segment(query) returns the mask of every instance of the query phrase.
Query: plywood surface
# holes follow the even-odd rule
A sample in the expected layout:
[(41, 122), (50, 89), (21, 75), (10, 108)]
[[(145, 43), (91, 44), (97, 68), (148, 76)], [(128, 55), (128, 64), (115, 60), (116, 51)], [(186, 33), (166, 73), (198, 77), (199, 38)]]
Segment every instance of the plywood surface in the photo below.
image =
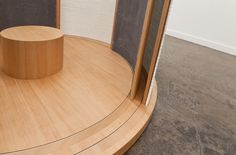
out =
[[(144, 131), (146, 127), (147, 127), (150, 120), (156, 104), (157, 92), (157, 83), (155, 80), (155, 82), (151, 96), (151, 98), (149, 106), (147, 107), (143, 104), (138, 105), (136, 110), (132, 115), (126, 122), (126, 123), (121, 126), (118, 130), (95, 145), (87, 149), (82, 152), (75, 154), (78, 155), (90, 155), (103, 154), (110, 155), (112, 154), (119, 155), (123, 154), (134, 144)], [(140, 92), (138, 92), (136, 98), (136, 99), (141, 96)]]
[(1, 70), (0, 75), (0, 120), (0, 153), (18, 151), (51, 143), (85, 130), (107, 117), (120, 106), (129, 94), (132, 77), (132, 73), (130, 67), (124, 59), (115, 53), (106, 46), (101, 45), (95, 42), (67, 36), (65, 39), (65, 50), (64, 67), (62, 71), (57, 74), (44, 79), (34, 80), (18, 80), (5, 75)]
[(35, 42), (44, 41), (55, 40), (55, 39), (63, 37), (63, 32), (58, 29), (50, 27), (44, 26), (18, 26), (16, 27), (12, 27), (4, 30), (0, 32), (1, 36), (6, 39), (18, 41), (27, 42)]
[[(147, 126), (156, 102), (157, 92), (157, 85), (155, 85), (150, 106), (147, 107), (142, 104), (142, 96), (145, 86), (144, 76), (141, 78), (142, 82), (135, 99), (131, 100), (128, 96), (131, 83), (132, 75), (129, 65), (118, 55), (110, 50), (108, 46), (88, 39), (84, 39), (77, 37), (71, 37), (67, 36), (65, 40), (66, 57), (65, 59), (66, 69), (54, 76), (45, 79), (30, 81), (12, 79), (1, 73), (0, 84), (1, 92), (0, 97), (1, 101), (11, 101), (8, 103), (0, 104), (1, 108), (0, 117), (1, 128), (0, 129), (0, 153), (4, 152), (9, 155), (52, 155), (99, 154), (121, 154), (131, 147)], [(81, 73), (77, 73), (78, 69)], [(114, 79), (111, 82), (110, 78)], [(9, 93), (15, 91), (16, 93)]]
[(7, 155), (40, 155), (44, 154), (49, 155), (77, 155), (84, 154), (88, 155), (107, 154), (122, 154), (126, 151), (132, 146), (142, 133), (147, 126), (150, 119), (155, 106), (157, 94), (157, 87), (156, 82), (153, 90), (150, 105), (147, 107), (141, 103), (142, 96), (139, 95), (142, 94), (144, 87), (144, 83), (142, 83), (142, 87), (139, 89), (135, 100), (131, 100), (128, 98), (110, 115), (103, 120), (90, 127), (85, 130), (68, 137), (55, 142), (40, 146), (29, 149), (19, 151), (10, 153)]
[(63, 33), (59, 30), (55, 28), (42, 26), (23, 26), (19, 27), (15, 27), (3, 30), (0, 34), (1, 34), (1, 43), (3, 54), (3, 70), (6, 74), (15, 78), (22, 79), (34, 79), (43, 78), (54, 74), (58, 72), (62, 69), (63, 65), (64, 38)]

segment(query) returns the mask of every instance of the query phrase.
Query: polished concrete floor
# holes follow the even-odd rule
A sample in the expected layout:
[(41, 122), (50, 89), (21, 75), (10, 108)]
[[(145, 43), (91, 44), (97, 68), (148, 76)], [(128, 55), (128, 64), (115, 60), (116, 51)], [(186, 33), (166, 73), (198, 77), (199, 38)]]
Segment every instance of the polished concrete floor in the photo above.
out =
[(140, 139), (127, 153), (127, 155), (236, 155), (236, 57), (204, 47), (181, 40), (172, 37), (166, 36), (164, 45), (160, 60), (157, 78), (159, 82), (159, 96), (153, 117), (149, 126)]

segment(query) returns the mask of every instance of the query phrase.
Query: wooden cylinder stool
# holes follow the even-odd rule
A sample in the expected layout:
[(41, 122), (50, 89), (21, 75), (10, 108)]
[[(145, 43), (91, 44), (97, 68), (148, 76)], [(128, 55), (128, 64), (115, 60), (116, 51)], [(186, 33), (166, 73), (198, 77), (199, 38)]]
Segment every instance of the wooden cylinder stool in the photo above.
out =
[(48, 27), (42, 26), (22, 26), (18, 27), (15, 27), (4, 30), (1, 33), (1, 39), (3, 59), (3, 69), (6, 74), (12, 77), (22, 79), (32, 79), (43, 78), (56, 73), (62, 69), (63, 65), (63, 49), (64, 37), (63, 33), (59, 30), (55, 28)]

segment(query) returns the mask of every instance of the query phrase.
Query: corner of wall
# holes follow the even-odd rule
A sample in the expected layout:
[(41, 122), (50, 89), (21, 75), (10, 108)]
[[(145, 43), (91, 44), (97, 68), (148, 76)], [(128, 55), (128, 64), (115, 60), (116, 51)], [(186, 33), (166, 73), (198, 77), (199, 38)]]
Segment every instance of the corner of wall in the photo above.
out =
[(191, 42), (207, 47), (214, 49), (218, 51), (226, 53), (232, 55), (236, 56), (236, 47), (234, 47), (219, 43), (209, 40), (199, 37), (189, 34), (188, 34), (174, 30), (170, 29), (167, 28), (166, 34), (171, 36), (185, 40)]

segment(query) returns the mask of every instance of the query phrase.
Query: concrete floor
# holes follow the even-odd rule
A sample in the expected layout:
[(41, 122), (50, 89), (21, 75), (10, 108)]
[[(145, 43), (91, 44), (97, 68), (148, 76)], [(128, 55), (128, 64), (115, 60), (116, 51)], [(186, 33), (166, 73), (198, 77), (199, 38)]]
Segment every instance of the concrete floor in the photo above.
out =
[(152, 119), (149, 126), (137, 143), (127, 152), (127, 155), (236, 155), (236, 57), (204, 47), (181, 40), (172, 37), (166, 36), (158, 70), (157, 78), (159, 82), (159, 95), (156, 108)]

